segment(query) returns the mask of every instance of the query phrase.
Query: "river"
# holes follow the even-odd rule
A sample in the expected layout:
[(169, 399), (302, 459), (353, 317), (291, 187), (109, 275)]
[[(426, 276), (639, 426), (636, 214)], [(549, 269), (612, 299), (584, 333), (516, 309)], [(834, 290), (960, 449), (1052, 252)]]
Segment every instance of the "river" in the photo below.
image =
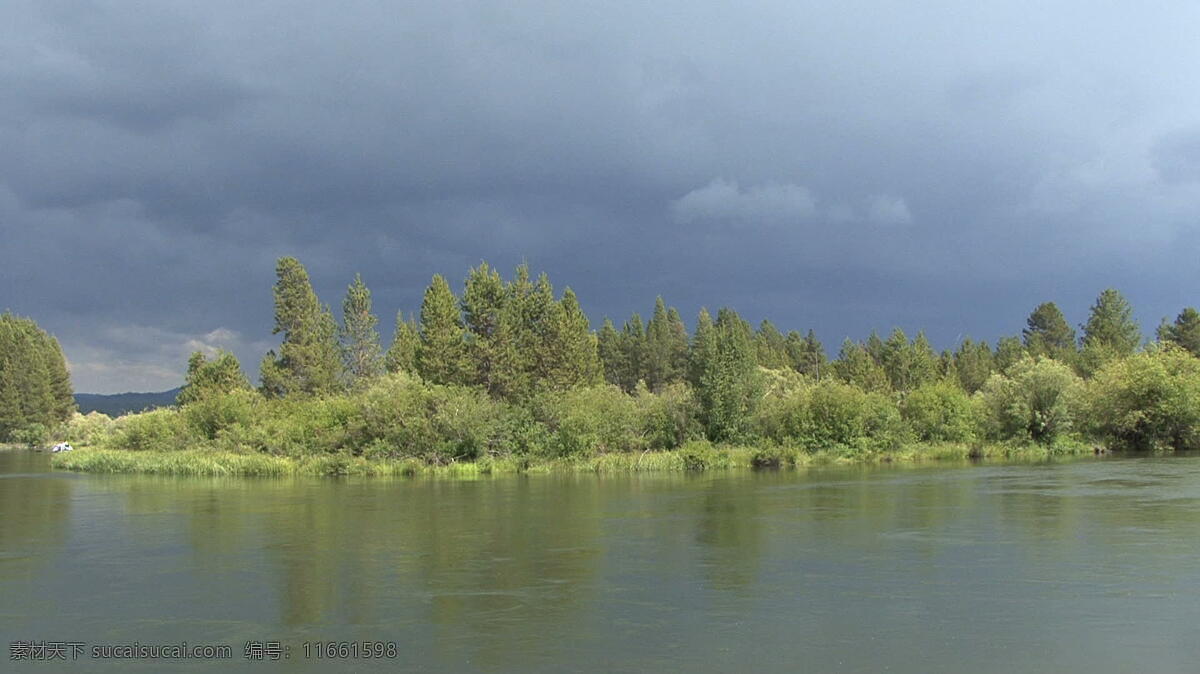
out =
[[(83, 643), (78, 671), (515, 671), (1098, 672), (1179, 672), (1200, 670), (1200, 458), (1112, 458), (1043, 464), (834, 467), (809, 470), (689, 474), (508, 476), (474, 481), (379, 479), (209, 479), (52, 473), (46, 453), (0, 451), (0, 634), (6, 649), (0, 669), (59, 671), (53, 663), (11, 660), (13, 642)], [(108, 644), (179, 644), (229, 644), (230, 660), (97, 660), (90, 649)], [(312, 647), (329, 641), (395, 642), (395, 659), (317, 659)], [(248, 641), (256, 658), (259, 644), (282, 649), (279, 661), (246, 659)]]

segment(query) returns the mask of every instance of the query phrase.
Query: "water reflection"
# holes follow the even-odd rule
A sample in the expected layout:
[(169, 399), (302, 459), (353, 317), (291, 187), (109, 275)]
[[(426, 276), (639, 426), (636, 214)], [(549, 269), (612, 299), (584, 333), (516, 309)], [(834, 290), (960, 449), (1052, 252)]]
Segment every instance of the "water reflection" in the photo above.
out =
[(47, 454), (25, 451), (0, 451), (0, 580), (28, 578), (45, 559), (59, 550), (67, 535), (71, 519), (73, 479), (48, 474), (48, 458)]

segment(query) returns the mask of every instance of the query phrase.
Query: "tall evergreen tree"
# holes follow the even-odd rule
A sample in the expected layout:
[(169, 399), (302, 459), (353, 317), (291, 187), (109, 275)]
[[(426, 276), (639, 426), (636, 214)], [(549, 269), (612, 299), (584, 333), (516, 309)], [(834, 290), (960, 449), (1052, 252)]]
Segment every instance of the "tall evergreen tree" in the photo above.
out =
[(1027, 325), (1022, 334), (1025, 348), (1031, 355), (1051, 357), (1067, 363), (1073, 362), (1076, 352), (1076, 335), (1074, 330), (1070, 327), (1060, 309), (1052, 302), (1047, 302), (1038, 306), (1027, 319)]
[(1141, 341), (1140, 329), (1132, 317), (1132, 309), (1128, 302), (1117, 290), (1111, 288), (1103, 291), (1091, 308), (1088, 320), (1083, 327), (1082, 345), (1086, 348), (1094, 348), (1101, 347), (1109, 349), (1117, 355), (1130, 355), (1136, 350)]
[(999, 339), (995, 350), (993, 362), (996, 371), (1007, 375), (1011, 367), (1022, 359), (1026, 354), (1025, 349), (1020, 339), (1014, 336), (1006, 336)]
[(688, 373), (688, 381), (694, 389), (699, 387), (706, 363), (712, 358), (712, 353), (715, 348), (715, 341), (713, 320), (706, 308), (702, 307), (698, 314), (696, 329), (693, 335), (689, 350)]
[(708, 437), (714, 441), (736, 441), (746, 435), (761, 397), (762, 383), (757, 367), (753, 336), (750, 326), (731, 309), (722, 308), (712, 329), (711, 344), (701, 365), (700, 384), (696, 391)]
[(466, 365), (464, 333), (458, 301), (446, 280), (439, 274), (435, 274), (424, 295), (420, 313), (420, 345), (417, 358), (417, 368), (421, 377), (431, 382), (441, 384), (463, 383)]
[(411, 316), (405, 320), (402, 312), (398, 311), (392, 341), (384, 357), (385, 370), (390, 373), (400, 372), (417, 373), (417, 358), (420, 345), (420, 331), (419, 326), (415, 318)]
[(654, 311), (646, 329), (646, 344), (644, 374), (647, 387), (652, 391), (659, 391), (673, 378), (674, 372), (672, 331), (668, 316), (668, 309), (660, 295), (656, 300)]
[(891, 386), (889, 378), (885, 370), (871, 355), (866, 347), (847, 338), (842, 344), (837, 361), (833, 363), (832, 368), (838, 379), (869, 392), (890, 392)]
[(685, 325), (678, 311), (673, 307), (669, 307), (667, 317), (669, 336), (670, 368), (666, 383), (671, 383), (685, 379), (687, 375), (689, 352), (689, 336)]
[(760, 324), (759, 328), (754, 337), (755, 352), (758, 365), (770, 369), (782, 369), (788, 367), (788, 362), (785, 338), (771, 321), (764, 319)]
[(469, 336), (468, 353), (470, 364), (470, 381), (484, 388), (495, 397), (509, 394), (513, 386), (513, 374), (518, 359), (511, 335), (511, 322), (504, 320), (508, 292), (498, 271), (483, 263), (469, 272), (462, 300), (462, 308)]
[(1194, 355), (1200, 356), (1200, 313), (1195, 308), (1187, 307), (1177, 316), (1173, 324), (1167, 323), (1167, 319), (1163, 318), (1163, 325), (1159, 328), (1157, 336), (1160, 341), (1169, 341), (1179, 345)]
[(644, 322), (639, 314), (635, 312), (624, 324), (621, 335), (622, 367), (620, 374), (620, 386), (628, 392), (634, 391), (639, 381), (644, 381), (647, 375), (649, 351)]
[(50, 428), (68, 419), (75, 409), (69, 374), (64, 356), (57, 340), (43, 330), (32, 320), (5, 313), (0, 316), (0, 441), (7, 439), (12, 432), (37, 424)]
[(276, 396), (329, 393), (338, 389), (342, 371), (341, 358), (337, 341), (337, 329), (330, 310), (321, 304), (311, 286), (307, 272), (297, 258), (283, 257), (278, 260), (276, 268), (277, 281), (274, 288), (275, 310), (275, 326), (272, 334), (283, 333), (284, 337), (278, 355), (273, 351), (268, 353), (260, 368), (264, 394)]
[(938, 359), (923, 333), (919, 333), (916, 339), (910, 342), (901, 328), (896, 328), (884, 344), (882, 359), (882, 364), (892, 386), (896, 391), (909, 391), (935, 379), (938, 371)]
[(554, 306), (547, 359), (551, 366), (546, 382), (552, 390), (564, 390), (575, 386), (596, 384), (602, 380), (602, 366), (599, 359), (597, 337), (591, 332), (589, 320), (583, 311), (573, 290), (568, 287), (564, 290), (562, 299)]
[(798, 331), (790, 331), (785, 340), (785, 348), (788, 364), (797, 371), (819, 380), (828, 363), (828, 358), (822, 345), (815, 335), (814, 331), (810, 329), (806, 335), (802, 337)]
[(620, 386), (622, 381), (622, 373), (624, 369), (623, 357), (624, 358), (621, 336), (609, 318), (605, 318), (601, 329), (598, 335), (598, 349), (603, 368), (605, 380), (609, 383)]
[(379, 319), (371, 313), (372, 306), (371, 293), (357, 273), (354, 282), (349, 286), (343, 304), (343, 323), (340, 334), (345, 375), (351, 385), (356, 385), (379, 375), (383, 369), (379, 336), (376, 327)]
[(955, 353), (955, 367), (961, 387), (967, 392), (972, 394), (981, 388), (993, 372), (994, 366), (991, 348), (986, 341), (975, 342), (968, 336), (962, 342)]

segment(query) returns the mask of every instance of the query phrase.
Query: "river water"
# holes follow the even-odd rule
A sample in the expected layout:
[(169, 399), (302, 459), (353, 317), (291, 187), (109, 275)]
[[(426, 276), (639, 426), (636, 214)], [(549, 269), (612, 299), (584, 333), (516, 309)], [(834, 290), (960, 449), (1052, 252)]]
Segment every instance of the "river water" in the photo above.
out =
[[(354, 479), (218, 479), (85, 475), (51, 472), (47, 454), (0, 451), (0, 635), (5, 647), (0, 669), (107, 671), (455, 671), (1168, 672), (1200, 671), (1200, 458), (1114, 458), (1033, 465), (950, 465), (691, 474), (510, 476), (475, 481)], [(229, 644), (229, 660), (96, 660), (90, 649), (109, 644), (179, 644)], [(395, 660), (316, 659), (313, 643), (340, 641), (395, 642)], [(76, 642), (85, 649), (74, 664), (12, 660), (13, 642)], [(281, 645), (281, 660), (246, 660), (246, 642)]]

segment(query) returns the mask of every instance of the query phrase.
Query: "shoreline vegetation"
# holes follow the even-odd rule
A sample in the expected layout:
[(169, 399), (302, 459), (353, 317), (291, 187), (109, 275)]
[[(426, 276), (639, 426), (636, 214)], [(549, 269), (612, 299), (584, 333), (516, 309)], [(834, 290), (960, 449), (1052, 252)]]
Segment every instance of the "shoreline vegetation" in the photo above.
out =
[(717, 447), (698, 441), (681, 449), (543, 459), (513, 457), (433, 465), (416, 459), (392, 460), (337, 455), (292, 457), (207, 450), (185, 450), (174, 452), (132, 452), (124, 450), (84, 449), (53, 455), (51, 464), (57, 469), (80, 472), (210, 477), (267, 477), (322, 476), (433, 478), (469, 479), (500, 475), (571, 473), (620, 474), (651, 472), (708, 472), (741, 469), (795, 469), (839, 465), (958, 463), (984, 461), (1041, 462), (1056, 459), (1094, 455), (1095, 449), (1080, 445), (1049, 447), (1030, 445), (1026, 446), (945, 444), (908, 446), (892, 453), (862, 454), (830, 451), (810, 453), (802, 450), (777, 448)]
[[(846, 339), (832, 361), (813, 332), (783, 334), (765, 319), (756, 329), (728, 307), (712, 315), (702, 308), (690, 332), (677, 311), (658, 298), (649, 322), (634, 313), (619, 330), (608, 318), (595, 331), (571, 288), (557, 294), (545, 273), (534, 279), (523, 264), (508, 281), (484, 262), (468, 272), (460, 295), (435, 274), (416, 316), (398, 313), (392, 345), (382, 350), (369, 291), (359, 276), (347, 289), (340, 323), (314, 293), (304, 266), (295, 258), (281, 258), (276, 265), (274, 332), (283, 339), (260, 363), (260, 386), (253, 387), (230, 352), (193, 353), (176, 405), (117, 417), (76, 413), (52, 428), (60, 396), (29, 377), (5, 380), (13, 368), (0, 366), (0, 441), (68, 440), (80, 450), (54, 456), (53, 466), (66, 470), (207, 475), (480, 475), (523, 472), (680, 470), (975, 459), (1038, 460), (1099, 452), (1168, 452), (1200, 449), (1200, 313), (1189, 307), (1159, 327), (1154, 341), (1144, 342), (1127, 300), (1112, 288), (1100, 293), (1078, 335), (1051, 301), (1031, 312), (1019, 337), (1003, 337), (994, 346), (967, 338), (938, 355), (922, 332), (911, 339), (898, 327), (885, 340), (874, 332), (862, 343)], [(8, 341), (57, 364), (56, 343), (25, 319), (6, 318)]]

